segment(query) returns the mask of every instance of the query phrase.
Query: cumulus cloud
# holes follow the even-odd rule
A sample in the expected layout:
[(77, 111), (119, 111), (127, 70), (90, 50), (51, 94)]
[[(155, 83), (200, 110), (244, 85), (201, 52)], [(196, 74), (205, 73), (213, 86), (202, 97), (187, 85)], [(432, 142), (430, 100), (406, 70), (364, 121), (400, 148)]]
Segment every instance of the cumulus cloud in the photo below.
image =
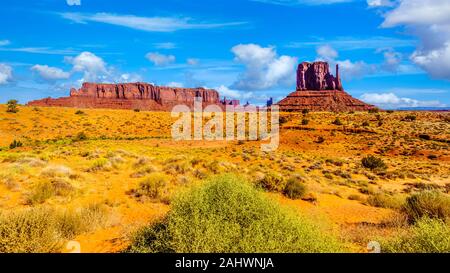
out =
[(402, 59), (402, 54), (398, 52), (391, 48), (380, 50), (379, 51), (379, 52), (383, 52), (384, 60), (384, 62), (382, 66), (383, 68), (384, 69), (388, 71), (395, 72), (399, 70)]
[(81, 4), (81, 0), (66, 0), (66, 3), (70, 6), (80, 6)]
[(326, 5), (343, 3), (354, 2), (359, 0), (252, 0), (252, 1), (265, 3), (272, 4), (289, 6), (302, 5), (309, 5), (313, 6), (318, 5)]
[(65, 57), (65, 61), (73, 65), (73, 72), (80, 72), (84, 73), (83, 81), (97, 81), (102, 80), (106, 78), (106, 76), (110, 74), (107, 68), (105, 61), (101, 58), (90, 52), (85, 51), (81, 53), (75, 57)]
[(289, 56), (278, 56), (277, 53), (273, 47), (261, 47), (260, 45), (252, 44), (239, 44), (231, 49), (235, 56), (235, 61), (243, 64), (246, 68), (245, 72), (239, 76), (238, 80), (231, 87), (237, 89), (259, 90), (271, 88), (280, 85), (287, 85), (292, 84), (295, 80), (295, 67), (297, 63), (297, 59)]
[(338, 57), (338, 53), (335, 49), (328, 45), (321, 45), (323, 46), (319, 46), (316, 50), (317, 56), (318, 54), (318, 60), (331, 61), (337, 58)]
[(422, 101), (414, 99), (402, 97), (399, 97), (393, 93), (364, 93), (360, 98), (364, 101), (368, 103), (373, 104), (382, 108), (387, 109), (422, 107), (445, 107), (446, 105), (436, 100), (430, 101)]
[(146, 53), (146, 58), (157, 66), (166, 66), (172, 63), (176, 60), (175, 56), (171, 55), (167, 55), (161, 54), (157, 52)]
[(450, 1), (446, 0), (401, 0), (396, 6), (391, 9), (384, 15), (385, 19), (381, 26), (387, 28), (401, 26), (405, 27), (408, 32), (417, 36), (420, 40), (420, 44), (411, 56), (411, 60), (416, 64), (429, 73), (432, 77), (446, 79), (450, 79)]
[(39, 74), (43, 79), (48, 80), (56, 80), (67, 79), (70, 77), (70, 73), (66, 72), (59, 68), (53, 67), (51, 67), (47, 65), (40, 65), (38, 64), (31, 67), (31, 70)]
[(332, 68), (338, 63), (341, 73), (342, 71), (341, 76), (345, 79), (359, 78), (374, 71), (374, 67), (362, 61), (358, 61), (354, 62), (348, 59), (344, 60), (336, 60), (339, 55), (337, 51), (332, 47), (328, 45), (324, 45), (320, 46), (316, 49), (317, 56), (317, 60), (323, 61), (327, 61)]
[(13, 71), (12, 67), (6, 64), (0, 63), (0, 85), (6, 84), (10, 81), (12, 80), (12, 71)]
[(252, 93), (254, 92), (244, 92), (232, 89), (224, 85), (220, 85), (220, 86), (213, 88), (218, 91), (221, 97), (225, 97), (228, 99), (240, 99), (244, 100), (249, 99), (261, 99), (262, 96), (256, 96)]

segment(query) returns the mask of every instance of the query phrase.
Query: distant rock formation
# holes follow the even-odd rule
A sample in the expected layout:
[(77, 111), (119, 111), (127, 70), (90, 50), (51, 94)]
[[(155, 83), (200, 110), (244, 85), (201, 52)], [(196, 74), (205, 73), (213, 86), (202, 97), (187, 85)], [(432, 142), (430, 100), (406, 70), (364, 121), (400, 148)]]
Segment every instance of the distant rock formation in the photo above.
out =
[(200, 88), (178, 88), (155, 86), (151, 84), (143, 83), (136, 83), (110, 84), (84, 83), (80, 89), (70, 89), (70, 97), (56, 98), (48, 98), (29, 102), (28, 105), (35, 106), (50, 106), (65, 107), (90, 108), (135, 109), (157, 111), (170, 111), (174, 105), (184, 104), (192, 108), (195, 97), (201, 97), (204, 106), (212, 104), (220, 104), (219, 98), (219, 94), (216, 90)]
[(281, 111), (300, 111), (304, 110), (321, 111), (336, 111), (340, 112), (347, 111), (366, 111), (377, 107), (365, 103), (353, 97), (344, 91), (341, 81), (339, 71), (339, 66), (336, 64), (336, 77), (330, 73), (328, 62), (312, 62), (314, 63), (303, 62), (298, 66), (297, 73), (297, 90), (288, 95), (286, 98), (277, 103)]

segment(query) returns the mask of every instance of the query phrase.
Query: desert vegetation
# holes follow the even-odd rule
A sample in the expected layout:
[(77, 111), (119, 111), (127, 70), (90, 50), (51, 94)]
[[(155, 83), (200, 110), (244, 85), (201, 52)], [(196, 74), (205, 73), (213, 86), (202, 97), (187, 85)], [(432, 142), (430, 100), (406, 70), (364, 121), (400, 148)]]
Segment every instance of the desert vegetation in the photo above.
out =
[[(19, 112), (8, 112), (8, 105), (0, 105), (0, 252), (64, 252), (67, 242), (73, 240), (80, 242), (82, 252), (228, 251), (276, 252), (366, 252), (368, 241), (380, 241), (382, 252), (448, 252), (448, 242), (437, 238), (448, 238), (449, 216), (450, 154), (449, 150), (450, 127), (448, 113), (418, 112), (389, 112), (319, 113), (306, 111), (302, 113), (283, 113), (279, 150), (272, 152), (262, 152), (259, 145), (264, 141), (175, 141), (171, 139), (171, 125), (173, 121), (169, 113), (126, 110), (98, 110), (17, 106)], [(199, 237), (201, 229), (185, 230), (188, 225), (204, 225), (213, 238), (224, 233), (223, 240), (203, 241)], [(230, 233), (222, 232), (222, 226), (245, 235), (240, 242)], [(199, 216), (213, 209), (218, 210), (214, 217)], [(197, 240), (195, 245), (186, 245), (187, 235)], [(280, 234), (266, 235), (268, 228), (279, 230)], [(186, 218), (185, 209), (198, 216)], [(243, 210), (250, 207), (253, 214)], [(262, 244), (264, 236), (269, 244)], [(215, 207), (212, 200), (220, 201)], [(223, 206), (227, 202), (233, 206)]]

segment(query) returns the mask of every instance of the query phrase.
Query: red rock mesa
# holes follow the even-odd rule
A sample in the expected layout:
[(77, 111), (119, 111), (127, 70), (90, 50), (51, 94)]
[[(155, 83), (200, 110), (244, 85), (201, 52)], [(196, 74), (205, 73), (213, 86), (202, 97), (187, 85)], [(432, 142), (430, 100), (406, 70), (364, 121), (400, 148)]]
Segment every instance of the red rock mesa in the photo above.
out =
[(281, 111), (301, 111), (305, 109), (315, 111), (336, 111), (340, 112), (347, 111), (366, 111), (375, 107), (354, 98), (344, 91), (341, 82), (338, 65), (336, 65), (336, 77), (330, 73), (328, 62), (316, 62), (312, 63), (304, 62), (298, 65), (297, 74), (297, 90), (289, 95), (278, 103)]
[(83, 83), (82, 87), (78, 90), (71, 88), (70, 97), (55, 98), (47, 98), (29, 102), (28, 105), (35, 106), (48, 106), (65, 107), (90, 108), (135, 109), (157, 111), (171, 111), (173, 106), (183, 104), (193, 107), (194, 97), (201, 97), (204, 106), (212, 104), (220, 104), (219, 99), (219, 94), (216, 90), (200, 88), (182, 88), (162, 87), (144, 83), (105, 84), (87, 83)]

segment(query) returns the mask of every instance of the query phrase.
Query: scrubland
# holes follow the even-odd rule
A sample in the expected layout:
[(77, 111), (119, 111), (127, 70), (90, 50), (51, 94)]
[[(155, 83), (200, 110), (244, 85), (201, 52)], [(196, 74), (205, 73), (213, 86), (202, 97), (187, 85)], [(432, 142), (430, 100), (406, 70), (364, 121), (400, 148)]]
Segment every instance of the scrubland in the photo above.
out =
[(174, 120), (169, 113), (121, 110), (20, 107), (17, 113), (7, 113), (6, 106), (0, 105), (0, 252), (67, 252), (66, 244), (70, 241), (79, 241), (82, 252), (366, 252), (369, 241), (379, 241), (382, 252), (450, 252), (450, 113), (436, 112), (281, 113), (280, 147), (275, 151), (267, 153), (260, 150), (261, 141), (174, 141), (171, 137), (171, 126)]

